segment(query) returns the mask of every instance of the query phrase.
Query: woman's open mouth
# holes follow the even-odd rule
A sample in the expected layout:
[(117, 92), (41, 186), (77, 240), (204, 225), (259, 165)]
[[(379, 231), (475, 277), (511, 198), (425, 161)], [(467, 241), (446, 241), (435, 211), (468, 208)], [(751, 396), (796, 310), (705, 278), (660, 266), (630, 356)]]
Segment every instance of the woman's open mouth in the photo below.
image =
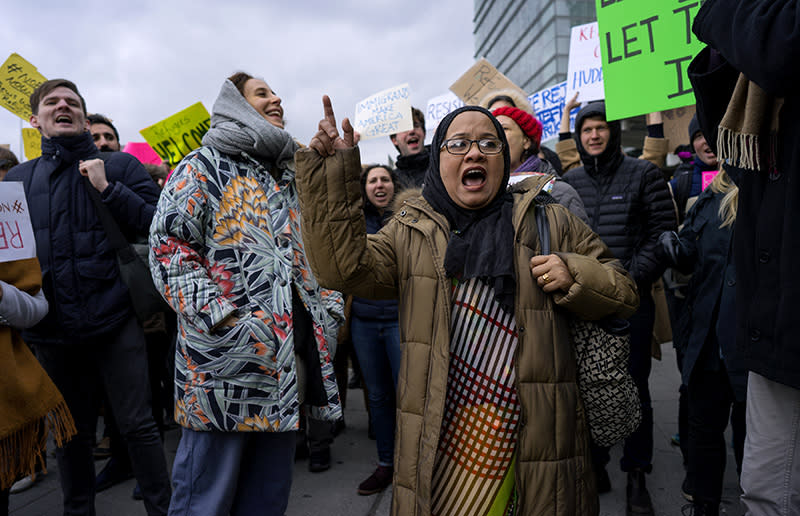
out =
[(486, 182), (486, 171), (482, 168), (473, 168), (466, 171), (462, 176), (462, 184), (469, 189), (477, 189), (483, 186)]

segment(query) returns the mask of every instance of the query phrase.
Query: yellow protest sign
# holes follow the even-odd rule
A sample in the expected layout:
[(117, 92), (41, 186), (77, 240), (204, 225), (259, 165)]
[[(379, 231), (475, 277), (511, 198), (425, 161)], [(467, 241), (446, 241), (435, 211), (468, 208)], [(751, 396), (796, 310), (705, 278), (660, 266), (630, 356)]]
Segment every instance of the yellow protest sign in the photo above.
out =
[(22, 134), (25, 158), (28, 160), (34, 159), (41, 156), (42, 151), (41, 148), (41, 134), (37, 129), (29, 128), (22, 128)]
[(12, 53), (0, 68), (0, 105), (28, 122), (32, 114), (29, 102), (30, 96), (35, 89), (47, 79), (39, 73), (33, 65), (16, 53)]
[(210, 126), (210, 115), (201, 102), (199, 102), (157, 123), (139, 131), (145, 140), (162, 159), (169, 161), (171, 169), (175, 167), (185, 155), (201, 145), (202, 138)]

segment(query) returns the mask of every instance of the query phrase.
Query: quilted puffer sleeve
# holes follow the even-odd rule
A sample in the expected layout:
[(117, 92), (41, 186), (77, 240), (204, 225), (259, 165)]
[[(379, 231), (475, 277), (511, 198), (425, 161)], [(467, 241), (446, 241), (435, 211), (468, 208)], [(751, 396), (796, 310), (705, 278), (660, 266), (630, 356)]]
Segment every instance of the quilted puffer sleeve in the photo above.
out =
[(106, 172), (110, 185), (102, 194), (102, 200), (109, 208), (118, 224), (124, 228), (131, 228), (136, 234), (144, 234), (149, 229), (160, 193), (157, 186), (141, 163), (135, 158), (125, 153), (117, 152), (111, 154), (106, 163)]
[(677, 229), (677, 223), (675, 211), (671, 196), (666, 181), (658, 168), (648, 163), (641, 172), (635, 171), (642, 174), (642, 191), (640, 195), (642, 206), (640, 216), (643, 222), (642, 234), (631, 259), (630, 271), (636, 281), (644, 285), (649, 285), (656, 281), (664, 271), (665, 267), (658, 258), (655, 250), (658, 245), (658, 240), (661, 233)]
[(560, 306), (587, 320), (595, 320), (610, 316), (628, 318), (638, 309), (639, 297), (635, 283), (597, 234), (592, 231), (588, 226), (561, 206), (557, 205), (548, 205), (548, 218), (551, 228), (552, 249), (565, 263), (575, 281), (567, 293), (554, 293), (554, 301)]
[(570, 139), (557, 142), (555, 146), (556, 152), (561, 162), (564, 173), (574, 168), (581, 166), (580, 154), (577, 149), (577, 146), (574, 140), (570, 138)]
[(219, 285), (211, 279), (207, 266), (208, 261), (204, 255), (205, 237), (211, 215), (207, 205), (209, 177), (205, 169), (212, 163), (201, 155), (202, 149), (186, 157), (173, 173), (166, 185), (159, 200), (150, 230), (150, 249), (149, 261), (155, 286), (177, 314), (185, 317), (199, 328), (209, 332), (236, 310), (236, 306), (225, 297)]
[(312, 149), (300, 149), (295, 155), (297, 173), (296, 180), (302, 216), (302, 230), (307, 258), (312, 270), (320, 285), (344, 293), (370, 299), (391, 299), (397, 297), (397, 264), (392, 230), (394, 226), (390, 221), (379, 233), (367, 236), (362, 204), (360, 181), (360, 154), (357, 148), (337, 150), (335, 156), (323, 157)]

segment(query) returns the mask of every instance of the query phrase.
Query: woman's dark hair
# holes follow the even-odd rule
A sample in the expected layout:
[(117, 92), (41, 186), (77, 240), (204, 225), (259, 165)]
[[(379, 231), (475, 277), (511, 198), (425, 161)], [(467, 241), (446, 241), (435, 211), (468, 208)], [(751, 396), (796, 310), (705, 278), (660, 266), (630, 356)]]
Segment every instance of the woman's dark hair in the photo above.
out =
[(228, 78), (236, 87), (242, 96), (244, 96), (244, 86), (246, 82), (254, 77), (244, 72), (238, 71)]
[(524, 149), (520, 157), (520, 162), (523, 163), (527, 161), (530, 157), (536, 154), (538, 154), (538, 149), (534, 149), (533, 146), (532, 146), (527, 149)]
[(4, 147), (0, 147), (0, 170), (4, 170), (7, 171), (19, 164), (19, 162), (15, 154), (10, 150)]
[(512, 98), (506, 95), (499, 95), (494, 97), (488, 102), (487, 109), (493, 105), (494, 103), (499, 101), (508, 103), (513, 107), (518, 107), (515, 102)]
[(556, 152), (547, 147), (541, 145), (540, 150), (544, 156), (544, 160), (551, 164), (555, 170), (556, 174), (560, 177), (564, 174), (562, 163)]
[(387, 165), (377, 164), (369, 164), (363, 166), (360, 178), (361, 192), (365, 205), (371, 205), (366, 193), (366, 185), (368, 176), (370, 171), (376, 168), (382, 168), (388, 171), (394, 186), (395, 195), (399, 191), (400, 187), (398, 177), (394, 169)]

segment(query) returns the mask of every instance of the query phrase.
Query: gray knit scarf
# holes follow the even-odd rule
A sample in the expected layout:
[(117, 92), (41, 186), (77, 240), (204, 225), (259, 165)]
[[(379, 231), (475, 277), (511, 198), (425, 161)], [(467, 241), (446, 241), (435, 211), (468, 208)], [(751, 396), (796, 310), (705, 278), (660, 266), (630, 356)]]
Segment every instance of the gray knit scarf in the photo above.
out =
[(284, 169), (293, 159), (298, 146), (289, 133), (271, 124), (253, 108), (230, 80), (226, 80), (213, 106), (211, 120), (211, 127), (202, 140), (203, 145), (211, 146), (226, 154), (238, 156), (244, 153), (267, 165), (275, 164), (279, 169)]

